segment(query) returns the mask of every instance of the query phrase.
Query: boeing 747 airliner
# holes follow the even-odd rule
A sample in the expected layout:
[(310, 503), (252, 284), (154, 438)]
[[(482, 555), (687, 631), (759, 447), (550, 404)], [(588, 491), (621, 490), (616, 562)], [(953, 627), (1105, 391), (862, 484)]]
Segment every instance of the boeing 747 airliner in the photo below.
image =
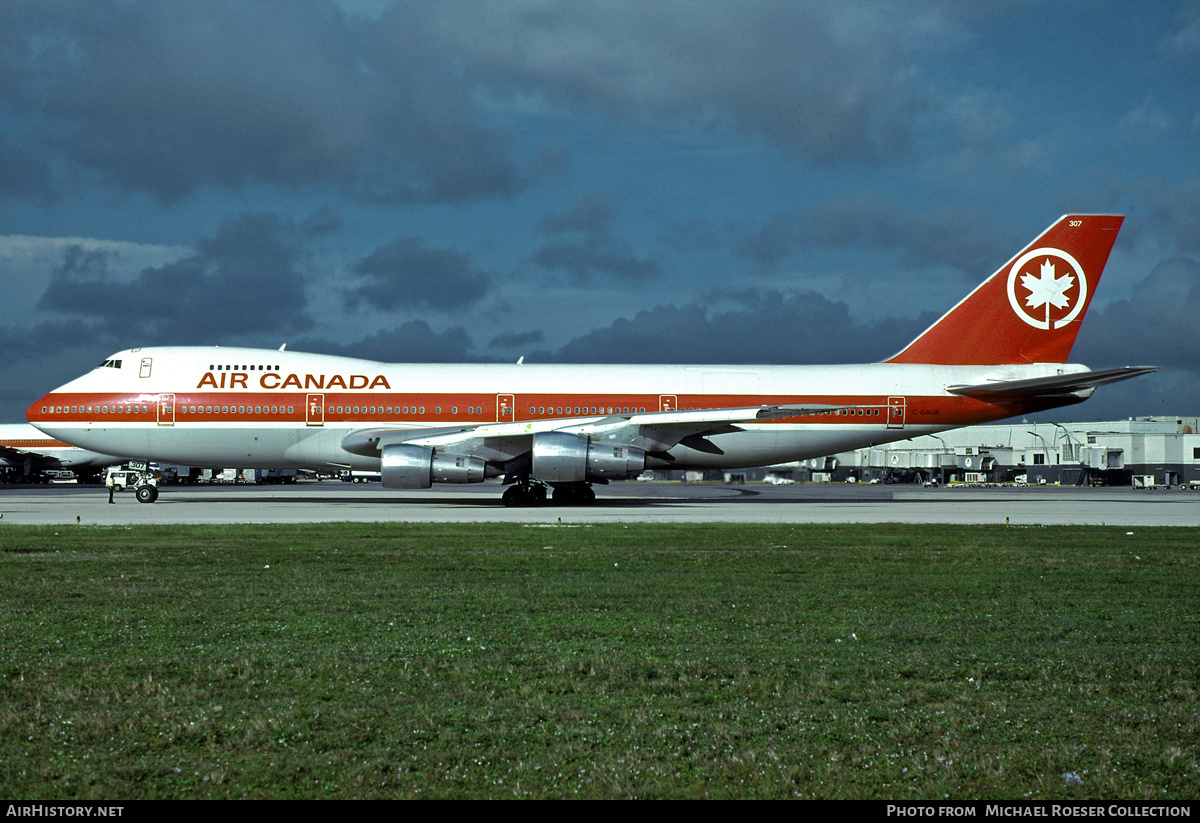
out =
[[(1093, 371), (1066, 361), (1124, 218), (1111, 215), (1069, 215), (1060, 219), (903, 350), (880, 363), (836, 366), (602, 365), (407, 365), (295, 352), (217, 347), (136, 348), (112, 354), (93, 370), (40, 398), (28, 409), (28, 421), (55, 438), (90, 450), (145, 461), (247, 468), (318, 468), (380, 471), (385, 488), (410, 489), (504, 477), (507, 505), (532, 505), (551, 497), (558, 503), (592, 502), (592, 484), (636, 476), (647, 468), (705, 469), (760, 466), (815, 457), (1081, 402), (1101, 385), (1153, 371), (1151, 366)], [(158, 490), (150, 484), (139, 487), (138, 500), (153, 502)]]

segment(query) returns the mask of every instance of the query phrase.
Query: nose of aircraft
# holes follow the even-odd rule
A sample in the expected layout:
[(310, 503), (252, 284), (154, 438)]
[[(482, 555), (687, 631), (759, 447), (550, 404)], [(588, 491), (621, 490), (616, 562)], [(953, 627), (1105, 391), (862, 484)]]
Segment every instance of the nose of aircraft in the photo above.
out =
[(55, 403), (57, 399), (61, 409), (61, 399), (56, 397), (57, 389), (43, 396), (31, 404), (26, 411), (26, 418), (29, 423), (44, 431), (44, 426), (53, 424), (55, 417)]
[(52, 408), (54, 393), (51, 392), (34, 401), (28, 408), (26, 414), (27, 421), (33, 424), (45, 419), (49, 409)]
[(95, 378), (93, 370), (55, 388), (35, 401), (27, 408), (26, 415), (27, 421), (41, 430), (52, 434), (47, 427), (57, 424), (80, 419), (71, 415), (83, 412), (83, 407), (78, 404), (86, 401), (85, 396), (95, 390)]

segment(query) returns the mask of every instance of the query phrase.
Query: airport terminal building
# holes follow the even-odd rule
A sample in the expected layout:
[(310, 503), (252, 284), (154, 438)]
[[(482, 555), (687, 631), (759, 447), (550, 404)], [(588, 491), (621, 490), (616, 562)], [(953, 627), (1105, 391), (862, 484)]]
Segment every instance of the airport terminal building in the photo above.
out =
[(1140, 417), (1121, 421), (1077, 423), (1015, 423), (970, 427), (840, 454), (829, 458), (801, 462), (795, 480), (902, 483), (923, 482), (1005, 482), (1052, 483), (1067, 485), (1169, 485), (1200, 484), (1200, 417)]

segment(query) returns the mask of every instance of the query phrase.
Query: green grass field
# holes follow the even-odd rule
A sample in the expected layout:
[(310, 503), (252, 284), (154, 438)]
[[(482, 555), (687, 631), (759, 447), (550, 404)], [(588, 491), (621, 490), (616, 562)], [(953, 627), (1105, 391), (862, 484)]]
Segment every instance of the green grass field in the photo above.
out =
[(0, 796), (23, 799), (475, 797), (1018, 799), (1194, 799), (1200, 796), (1200, 531), (1183, 529), (836, 526), (340, 525), (137, 528), (0, 527)]

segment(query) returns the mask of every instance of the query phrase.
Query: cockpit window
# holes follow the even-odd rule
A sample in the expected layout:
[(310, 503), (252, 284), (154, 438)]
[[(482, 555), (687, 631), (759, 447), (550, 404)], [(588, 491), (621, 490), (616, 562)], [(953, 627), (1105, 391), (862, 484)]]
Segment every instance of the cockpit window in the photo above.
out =
[(118, 359), (109, 359), (100, 364), (97, 368), (115, 368), (120, 369), (122, 365), (122, 360)]

